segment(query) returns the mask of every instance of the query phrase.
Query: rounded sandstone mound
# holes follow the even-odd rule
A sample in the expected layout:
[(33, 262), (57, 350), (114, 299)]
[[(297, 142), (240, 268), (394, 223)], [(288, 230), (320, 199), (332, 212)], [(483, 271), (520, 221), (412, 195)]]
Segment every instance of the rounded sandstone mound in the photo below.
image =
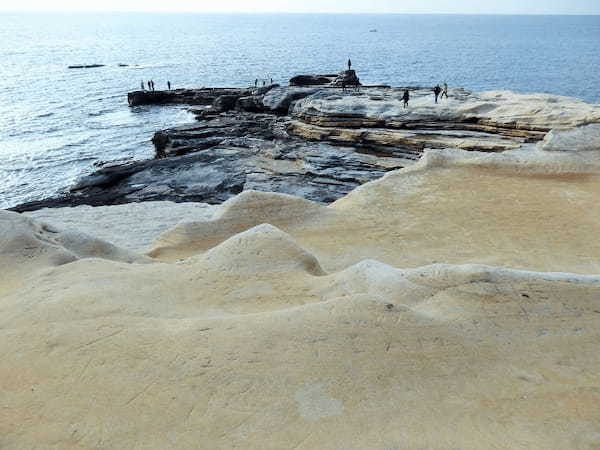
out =
[(149, 262), (149, 259), (141, 255), (119, 248), (108, 242), (93, 237), (84, 233), (73, 231), (64, 231), (46, 223), (37, 221), (13, 212), (0, 211), (0, 260), (5, 267), (16, 266), (24, 261), (33, 266), (56, 266), (84, 258), (100, 258), (114, 261), (130, 263), (137, 262)]
[(319, 223), (335, 214), (335, 212), (319, 204), (294, 196), (283, 194), (249, 190), (241, 193), (222, 204), (214, 213), (210, 220), (184, 222), (162, 234), (155, 240), (149, 255), (154, 258), (169, 260), (191, 256), (205, 251), (217, 245), (236, 234), (261, 224), (268, 223), (285, 231), (291, 230), (310, 222)]
[(287, 234), (270, 224), (263, 224), (232, 237), (209, 251), (202, 257), (202, 261), (214, 270), (247, 274), (252, 273), (285, 272), (304, 271), (316, 276), (320, 276), (325, 274), (316, 258), (300, 246)]

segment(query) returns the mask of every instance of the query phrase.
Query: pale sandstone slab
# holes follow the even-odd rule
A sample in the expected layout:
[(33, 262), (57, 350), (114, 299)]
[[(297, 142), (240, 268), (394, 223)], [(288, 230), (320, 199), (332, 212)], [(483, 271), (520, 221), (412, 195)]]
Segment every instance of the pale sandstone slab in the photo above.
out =
[(573, 98), (547, 94), (522, 94), (509, 91), (488, 91), (475, 93), (459, 89), (450, 89), (450, 99), (440, 100), (438, 104), (434, 103), (433, 93), (428, 89), (411, 91), (411, 100), (407, 109), (402, 106), (403, 89), (383, 90), (378, 93), (371, 90), (346, 95), (330, 90), (321, 90), (310, 96), (297, 101), (292, 107), (291, 114), (299, 118), (344, 119), (367, 120), (389, 122), (397, 121), (404, 122), (454, 122), (480, 120), (495, 126), (503, 126), (526, 130), (548, 130), (554, 128), (568, 128), (589, 123), (600, 122), (600, 105), (591, 104)]
[(216, 207), (203, 203), (176, 203), (168, 201), (151, 202), (131, 203), (106, 207), (93, 207), (85, 205), (69, 208), (47, 208), (25, 213), (26, 216), (43, 221), (61, 229), (75, 229), (108, 241), (122, 248), (134, 251), (140, 251), (148, 247), (157, 236), (181, 222), (209, 219)]
[(549, 138), (549, 142), (576, 142), (569, 148), (528, 147), (496, 155), (448, 149), (428, 152), (419, 164), (360, 187), (328, 207), (291, 196), (248, 191), (228, 201), (203, 220), (178, 225), (155, 240), (149, 259), (88, 236), (68, 233), (14, 213), (0, 212), (0, 438), (0, 448), (109, 449), (119, 448), (378, 449), (471, 449), (494, 448), (592, 449), (600, 446), (600, 353), (600, 249), (596, 237), (599, 227), (600, 164), (592, 129), (582, 128)]

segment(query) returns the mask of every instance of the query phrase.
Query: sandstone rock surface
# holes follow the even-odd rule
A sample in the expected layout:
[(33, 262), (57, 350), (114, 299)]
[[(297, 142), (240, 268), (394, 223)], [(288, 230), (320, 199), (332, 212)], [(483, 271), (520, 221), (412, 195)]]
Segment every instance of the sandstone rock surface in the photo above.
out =
[(53, 208), (46, 208), (26, 213), (28, 217), (47, 224), (56, 229), (67, 230), (76, 230), (114, 244), (119, 247), (129, 251), (140, 252), (149, 247), (154, 239), (164, 232), (182, 222), (186, 222), (210, 219), (215, 211), (216, 207), (203, 203), (188, 202), (184, 204), (165, 201), (149, 201), (140, 203), (129, 203), (122, 205), (92, 207), (87, 205), (82, 205), (75, 207)]
[[(600, 361), (600, 267), (597, 235), (600, 216), (600, 156), (593, 127), (558, 132), (544, 144), (498, 153), (472, 152), (454, 149), (428, 150), (418, 163), (363, 185), (329, 206), (288, 195), (248, 190), (228, 200), (204, 219), (180, 224), (160, 236), (146, 256), (124, 251), (91, 237), (70, 238), (61, 231), (14, 213), (0, 212), (0, 413), (0, 445), (1, 449), (41, 448), (250, 449), (531, 448), (592, 449), (599, 445)], [(561, 142), (580, 142), (585, 134), (585, 143), (560, 149)]]

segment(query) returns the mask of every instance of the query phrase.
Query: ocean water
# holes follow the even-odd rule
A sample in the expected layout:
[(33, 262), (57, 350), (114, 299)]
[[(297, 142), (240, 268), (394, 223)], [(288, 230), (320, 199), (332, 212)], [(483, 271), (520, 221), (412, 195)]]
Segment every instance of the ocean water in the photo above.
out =
[[(164, 89), (169, 79), (175, 87), (228, 86), (250, 86), (256, 78), (285, 83), (295, 74), (338, 72), (350, 56), (362, 82), (398, 85), (447, 83), (474, 90), (507, 89), (523, 92), (545, 92), (581, 98), (600, 104), (600, 16), (285, 15), (281, 14), (245, 15), (155, 14), (26, 14), (0, 13), (0, 192), (0, 208), (55, 195), (64, 190), (80, 176), (91, 171), (95, 161), (151, 158), (154, 152), (150, 140), (156, 130), (193, 121), (184, 107), (127, 107), (126, 92), (139, 88), (141, 80), (153, 79), (158, 89)], [(106, 64), (103, 68), (68, 70), (72, 64)]]

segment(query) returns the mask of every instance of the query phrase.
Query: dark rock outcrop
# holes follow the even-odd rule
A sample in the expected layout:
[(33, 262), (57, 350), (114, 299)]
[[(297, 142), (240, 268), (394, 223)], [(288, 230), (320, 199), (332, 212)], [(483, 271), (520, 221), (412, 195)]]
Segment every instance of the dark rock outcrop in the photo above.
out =
[(355, 70), (345, 70), (340, 72), (336, 78), (331, 82), (331, 86), (339, 87), (346, 86), (360, 86), (361, 84), (359, 79), (356, 74)]
[(279, 114), (288, 114), (291, 106), (294, 102), (309, 96), (317, 92), (317, 88), (276, 88), (268, 92), (261, 100), (262, 104), (266, 111), (273, 112)]
[(90, 65), (72, 65), (68, 66), (68, 69), (81, 69), (96, 68), (105, 67), (105, 65), (101, 64), (92, 64)]
[(167, 91), (136, 91), (128, 93), (128, 102), (130, 106), (146, 105), (175, 104), (200, 105), (212, 105), (215, 100), (222, 96), (237, 96), (252, 95), (252, 89), (232, 88), (207, 88), (205, 89), (179, 89)]
[(254, 96), (246, 96), (238, 98), (236, 104), (236, 108), (239, 110), (249, 112), (261, 113), (265, 111), (265, 108), (262, 102), (262, 96), (252, 95)]
[(409, 150), (343, 146), (333, 146), (323, 142), (309, 142), (288, 135), (289, 117), (283, 116), (232, 111), (191, 126), (174, 128), (157, 132), (153, 139), (158, 159), (106, 166), (83, 178), (63, 197), (20, 205), (13, 210), (20, 211), (84, 204), (93, 205), (105, 205), (154, 200), (193, 201), (220, 203), (243, 190), (250, 189), (295, 194), (319, 202), (331, 202), (343, 196), (362, 183), (381, 177), (385, 172), (405, 166), (419, 158), (419, 154)]
[(229, 111), (235, 108), (236, 102), (240, 96), (237, 95), (221, 95), (214, 100), (212, 104), (212, 108), (217, 112), (224, 112)]
[(295, 76), (289, 80), (290, 86), (307, 87), (305, 86), (323, 86), (328, 85), (336, 79), (337, 75), (333, 74), (321, 75), (312, 74), (314, 75), (299, 75)]

